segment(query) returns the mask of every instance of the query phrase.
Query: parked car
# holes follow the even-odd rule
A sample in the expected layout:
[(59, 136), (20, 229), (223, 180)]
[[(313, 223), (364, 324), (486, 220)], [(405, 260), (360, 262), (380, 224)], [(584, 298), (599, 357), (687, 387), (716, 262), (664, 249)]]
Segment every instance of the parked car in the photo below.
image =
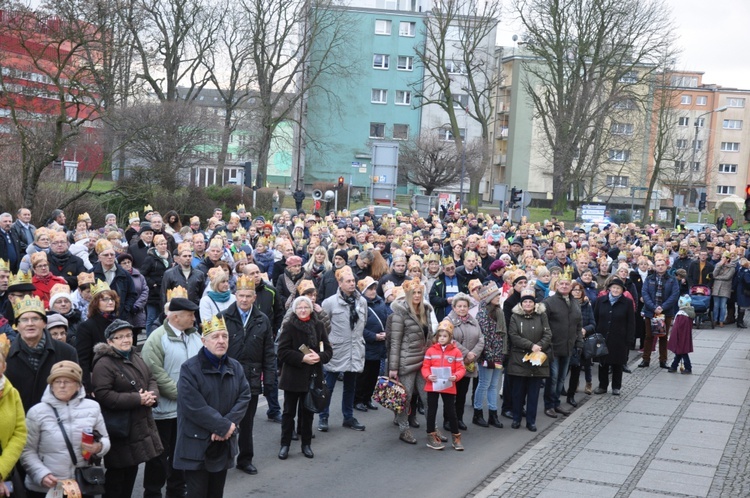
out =
[(692, 230), (696, 232), (700, 232), (706, 230), (716, 230), (717, 228), (715, 224), (709, 223), (686, 223), (685, 226), (686, 230)]
[[(405, 211), (399, 208), (387, 206), (374, 206), (375, 216), (379, 218), (387, 214), (394, 214), (398, 211), (403, 213)], [(364, 214), (369, 211), (369, 207), (365, 207), (352, 211), (351, 214), (352, 217), (356, 216), (361, 218)]]

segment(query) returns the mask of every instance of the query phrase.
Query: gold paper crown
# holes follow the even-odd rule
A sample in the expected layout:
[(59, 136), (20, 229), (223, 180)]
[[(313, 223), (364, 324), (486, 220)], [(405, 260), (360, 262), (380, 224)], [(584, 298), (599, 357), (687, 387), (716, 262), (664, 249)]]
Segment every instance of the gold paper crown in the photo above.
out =
[(14, 316), (17, 318), (23, 314), (29, 312), (36, 312), (42, 316), (46, 316), (44, 305), (38, 297), (29, 295), (25, 295), (13, 305)]
[(90, 290), (92, 297), (102, 292), (111, 290), (109, 284), (105, 281), (98, 279), (91, 285)]
[(236, 291), (245, 290), (255, 290), (256, 286), (255, 285), (254, 279), (244, 274), (239, 276), (236, 280)]
[(8, 260), (0, 259), (0, 271), (10, 271), (10, 268)]
[(238, 237), (243, 238), (246, 236), (247, 232), (245, 229), (240, 226), (235, 230), (234, 234), (233, 239), (235, 235), (236, 236), (240, 236)]
[(246, 209), (244, 204), (238, 204), (236, 209), (238, 210), (236, 211), (246, 210)]
[(216, 237), (212, 239), (209, 245), (209, 247), (218, 247), (223, 249), (223, 241), (218, 237)]
[(3, 358), (7, 358), (8, 353), (11, 345), (10, 341), (5, 333), (1, 333), (3, 334), (0, 334), (0, 354), (1, 354)]
[(77, 221), (90, 221), (91, 218), (90, 217), (88, 213), (84, 212), (77, 217)]
[(92, 273), (82, 272), (78, 274), (77, 278), (77, 282), (79, 287), (86, 284), (93, 284), (95, 281), (94, 274)]
[(560, 281), (572, 281), (572, 266), (568, 266), (558, 279), (558, 283)]
[(452, 257), (449, 256), (441, 258), (441, 264), (444, 266), (454, 265), (455, 263), (454, 259)]
[(234, 261), (238, 261), (243, 259), (247, 259), (247, 254), (243, 251), (239, 251), (235, 253), (233, 253), (233, 257)]
[(223, 239), (226, 239), (227, 237), (226, 231), (223, 230), (217, 233), (217, 235)]
[(217, 316), (213, 316), (210, 320), (202, 321), (202, 336), (204, 337), (214, 332), (221, 330), (227, 330), (224, 319)]
[(453, 335), (454, 327), (453, 323), (447, 318), (446, 318), (439, 323), (437, 330), (439, 331), (441, 330), (449, 332), (451, 336)]
[(23, 284), (32, 284), (32, 275), (30, 271), (29, 272), (19, 271), (18, 273), (10, 275), (8, 284), (9, 288), (11, 286)]
[(131, 212), (128, 216), (129, 222), (131, 222), (134, 220), (140, 220), (139, 214), (136, 212)]
[(144, 207), (144, 212), (147, 213), (153, 211), (153, 209), (151, 205), (149, 204), (145, 206)]
[(166, 293), (166, 301), (170, 301), (174, 298), (183, 298), (188, 299), (188, 294), (187, 290), (183, 287), (179, 285), (171, 289), (168, 289)]

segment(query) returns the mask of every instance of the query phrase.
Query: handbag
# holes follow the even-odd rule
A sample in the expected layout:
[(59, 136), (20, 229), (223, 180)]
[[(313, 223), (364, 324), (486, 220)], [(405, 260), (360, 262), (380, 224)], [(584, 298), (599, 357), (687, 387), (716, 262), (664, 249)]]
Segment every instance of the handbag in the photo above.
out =
[(73, 465), (76, 466), (75, 473), (75, 479), (82, 495), (101, 495), (105, 493), (105, 476), (103, 467), (99, 466), (91, 465), (87, 467), (77, 467), (78, 461), (67, 433), (58, 412), (54, 406), (50, 405), (54, 413), (64, 438), (67, 448), (72, 460)]
[[(11, 497), (16, 498), (26, 498), (26, 490), (24, 486), (24, 482), (19, 473), (14, 466), (10, 471), (9, 475), (5, 476), (5, 481), (11, 483), (13, 487), (13, 492), (11, 492)], [(0, 446), (0, 457), (3, 452), (2, 446)], [(20, 465), (20, 461), (19, 463), (16, 465)]]
[[(130, 433), (131, 417), (131, 410), (114, 410), (106, 408), (100, 405), (102, 414), (107, 428), (108, 435), (112, 438), (123, 439), (127, 439)], [(115, 364), (123, 376), (135, 391), (137, 391), (137, 385), (136, 381), (128, 376), (118, 360)]]
[(608, 349), (606, 344), (606, 340), (602, 334), (598, 333), (590, 334), (584, 339), (583, 352), (583, 358), (588, 359), (597, 359), (609, 354)]
[(308, 391), (303, 402), (304, 408), (313, 413), (320, 413), (326, 409), (330, 401), (330, 391), (324, 378), (323, 378), (320, 387), (316, 383), (317, 374), (313, 373), (310, 378)]
[(666, 335), (666, 329), (664, 315), (656, 315), (650, 319), (651, 331), (653, 337), (662, 337)]
[(406, 403), (407, 395), (403, 384), (385, 376), (379, 376), (373, 394), (373, 399), (385, 408), (394, 411), (397, 415), (406, 409)]

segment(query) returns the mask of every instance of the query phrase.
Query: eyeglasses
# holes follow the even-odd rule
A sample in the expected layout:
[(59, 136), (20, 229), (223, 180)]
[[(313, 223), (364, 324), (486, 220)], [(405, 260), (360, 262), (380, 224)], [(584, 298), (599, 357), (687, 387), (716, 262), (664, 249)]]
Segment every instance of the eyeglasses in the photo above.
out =
[(53, 381), (53, 385), (58, 386), (64, 386), (78, 384), (75, 381), (67, 379), (57, 379)]
[(49, 265), (47, 264), (37, 264), (34, 268), (44, 269), (45, 268), (49, 268)]
[(126, 335), (122, 335), (110, 338), (113, 341), (132, 340), (133, 336), (133, 334), (124, 334)]
[(100, 302), (108, 303), (110, 302), (114, 302), (115, 300), (114, 298), (110, 297), (102, 297), (101, 299), (100, 297)]
[(105, 257), (109, 258), (112, 257), (112, 258), (116, 256), (115, 255), (114, 253), (103, 253), (99, 255), (100, 258)]
[(42, 321), (42, 318), (38, 316), (34, 316), (32, 317), (27, 317), (18, 319), (18, 323), (20, 324), (35, 323)]

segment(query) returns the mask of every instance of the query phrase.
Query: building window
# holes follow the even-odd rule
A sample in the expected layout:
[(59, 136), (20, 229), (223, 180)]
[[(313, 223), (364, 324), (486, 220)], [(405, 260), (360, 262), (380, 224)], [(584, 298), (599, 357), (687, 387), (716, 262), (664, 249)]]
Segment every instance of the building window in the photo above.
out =
[(681, 98), (681, 104), (686, 105), (690, 105), (692, 102), (692, 97), (689, 95), (682, 95)]
[(369, 134), (370, 138), (385, 138), (385, 123), (374, 123), (370, 122), (370, 130)]
[(466, 74), (465, 67), (462, 61), (450, 60), (446, 64), (446, 69), (449, 74)]
[(629, 180), (628, 176), (607, 175), (606, 179), (607, 183), (607, 187), (628, 187)]
[(686, 161), (674, 161), (674, 166), (675, 170), (679, 173), (681, 173), (685, 171)]
[(374, 54), (373, 61), (373, 68), (380, 69), (389, 69), (389, 55), (385, 54)]
[(380, 104), (387, 104), (387, 89), (372, 89), (371, 96), (371, 103)]
[(409, 124), (393, 124), (393, 139), (398, 140), (408, 140)]
[(462, 28), (455, 26), (449, 26), (446, 31), (445, 40), (461, 40), (463, 37), (463, 33)]
[(696, 99), (696, 105), (703, 106), (707, 105), (707, 96), (697, 96)]
[(736, 173), (737, 171), (737, 164), (733, 164), (721, 163), (723, 164), (719, 164), (718, 171), (720, 173)]
[(686, 139), (677, 139), (676, 142), (676, 148), (679, 149), (687, 149), (688, 144), (688, 140)]
[(469, 105), (469, 94), (453, 94), (452, 97), (453, 103), (453, 107), (457, 109), (459, 108), (463, 109), (467, 109)]
[(411, 92), (409, 91), (397, 90), (395, 94), (395, 105), (411, 105)]
[(625, 110), (632, 110), (636, 108), (636, 104), (634, 100), (625, 98), (627, 99), (621, 99), (614, 102), (613, 107), (614, 109)]
[(391, 20), (387, 20), (375, 19), (375, 35), (391, 35)]
[(399, 36), (410, 37), (414, 37), (416, 30), (416, 22), (407, 22), (401, 21), (399, 25)]
[(697, 141), (692, 141), (692, 144), (695, 148), (695, 150), (702, 150), (703, 140), (699, 140)]
[(728, 98), (725, 104), (729, 107), (744, 108), (745, 106), (745, 99), (743, 98)]
[(397, 69), (405, 71), (413, 71), (413, 56), (398, 56), (398, 62)]
[(701, 128), (705, 126), (705, 118), (701, 117), (702, 118), (697, 118), (696, 117), (694, 126)]
[(731, 195), (735, 193), (735, 186), (718, 185), (717, 188), (717, 194), (722, 195)]
[(618, 123), (614, 122), (611, 126), (611, 133), (617, 135), (632, 135), (634, 127), (632, 123)]
[(638, 73), (634, 71), (630, 71), (622, 75), (620, 79), (620, 82), (625, 83), (636, 83), (638, 80)]
[(727, 119), (723, 120), (723, 128), (725, 129), (740, 130), (742, 129), (742, 120), (736, 120)]
[(736, 142), (721, 142), (721, 145), (720, 150), (726, 152), (739, 152), (740, 148), (740, 143)]
[(680, 117), (678, 120), (678, 126), (689, 126), (689, 118), (687, 117)]
[(612, 161), (624, 162), (629, 160), (630, 150), (612, 149), (609, 152), (609, 160)]
[[(439, 136), (441, 140), (448, 141), (454, 141), (455, 138), (450, 128), (443, 128), (439, 130)], [(465, 131), (464, 127), (459, 129), (460, 135), (462, 140), (465, 139)]]
[(698, 85), (698, 78), (689, 76), (672, 76), (672, 86), (679, 87), (689, 87), (696, 88)]

